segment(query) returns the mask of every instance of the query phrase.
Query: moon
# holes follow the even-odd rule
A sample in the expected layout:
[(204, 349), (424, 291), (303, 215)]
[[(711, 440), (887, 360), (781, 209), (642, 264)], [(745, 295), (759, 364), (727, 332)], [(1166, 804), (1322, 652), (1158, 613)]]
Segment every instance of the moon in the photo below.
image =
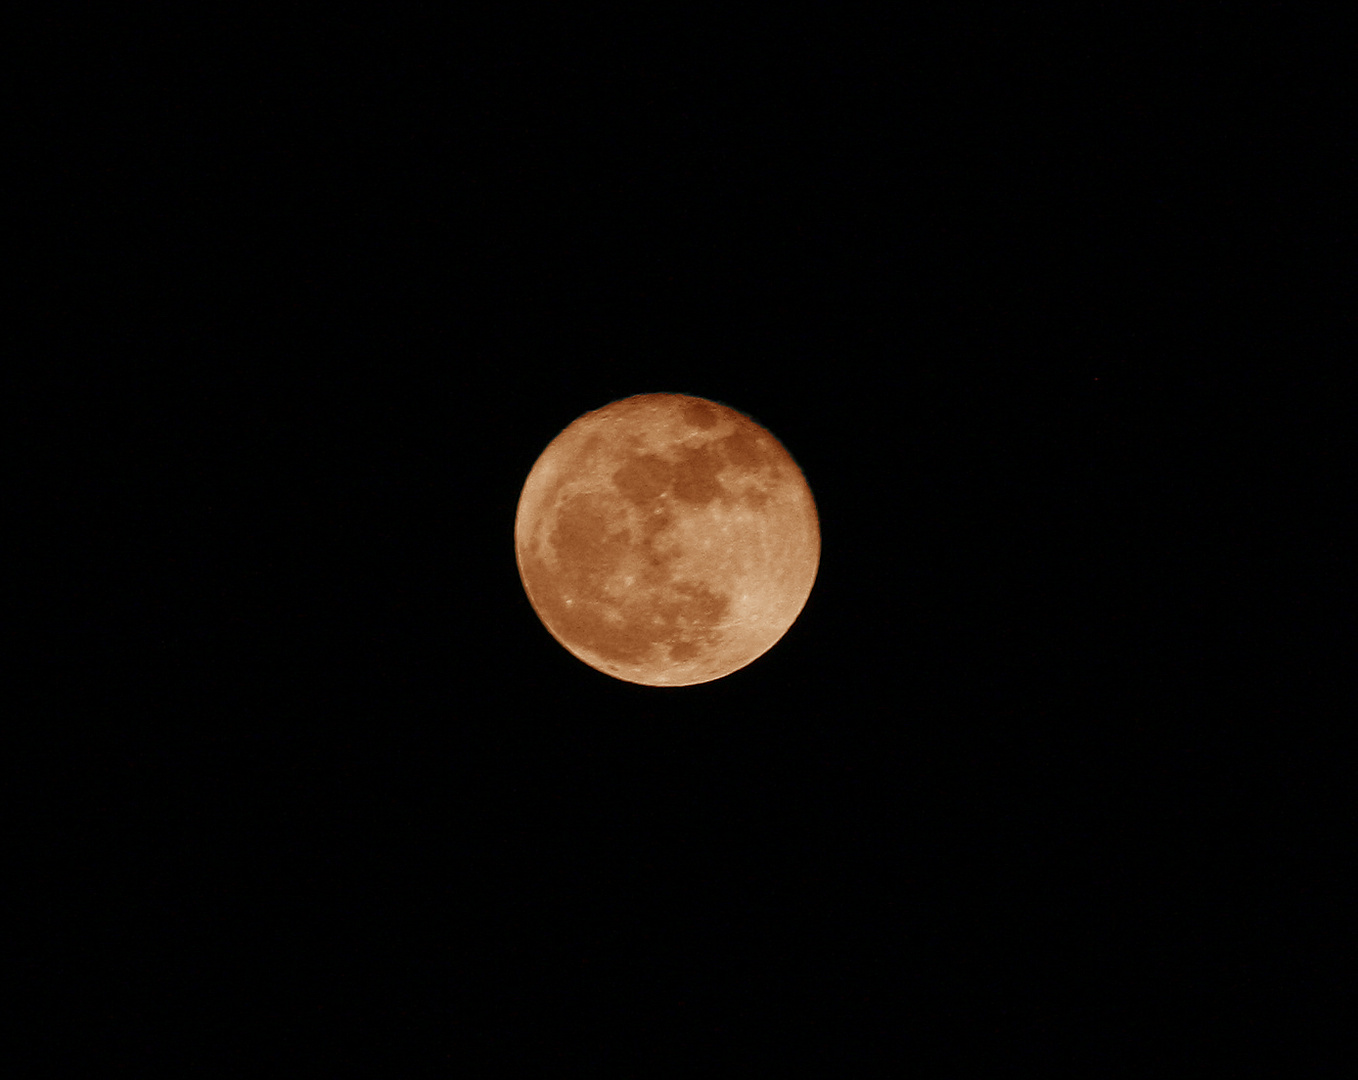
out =
[(627, 397), (578, 418), (552, 440), (531, 469), (519, 498), (515, 522), (515, 549), (520, 576), (531, 605), (550, 634), (573, 655), (596, 670), (628, 683), (676, 688), (717, 680), (751, 664), (781, 639), (803, 610), (817, 575), (820, 553), (819, 522), (811, 492), (799, 467), (778, 440), (744, 413), (705, 398), (669, 393)]

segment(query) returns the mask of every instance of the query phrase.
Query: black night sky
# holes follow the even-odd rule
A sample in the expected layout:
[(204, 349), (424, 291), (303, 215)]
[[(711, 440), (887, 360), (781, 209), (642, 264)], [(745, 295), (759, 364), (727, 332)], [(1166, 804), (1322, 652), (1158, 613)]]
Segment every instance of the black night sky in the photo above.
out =
[[(1026, 27), (1017, 15), (872, 27), (671, 28), (615, 48), (601, 26), (526, 27), (468, 50), (467, 31), (432, 16), (366, 24), (48, 25), (72, 80), (32, 109), (53, 213), (32, 273), (53, 407), (20, 404), (24, 561), (37, 600), (18, 712), (61, 734), (24, 776), (54, 898), (41, 915), (35, 985), (113, 1061), (189, 1074), (258, 1060), (345, 1075), (402, 1075), (414, 1064), (460, 1074), (691, 1076), (788, 1060), (824, 1077), (1079, 1064), (1103, 1074), (1246, 1059), (1278, 1031), (1317, 1034), (1303, 1003), (1319, 980), (1316, 927), (1339, 912), (1337, 886), (1307, 877), (1330, 843), (1334, 728), (1354, 646), (1352, 547), (1339, 545), (1340, 361), (1352, 355), (1352, 272), (1325, 208), (1327, 177), (1343, 163), (1323, 111), (1338, 59), (1222, 11), (1218, 25)], [(818, 502), (824, 547), (816, 589), (788, 636), (745, 671), (699, 687), (660, 691), (613, 681), (572, 658), (542, 627), (519, 585), (511, 535), (518, 490), (541, 449), (577, 416), (624, 396), (658, 390), (709, 396), (754, 416), (795, 455)], [(54, 979), (43, 941), (84, 957)]]

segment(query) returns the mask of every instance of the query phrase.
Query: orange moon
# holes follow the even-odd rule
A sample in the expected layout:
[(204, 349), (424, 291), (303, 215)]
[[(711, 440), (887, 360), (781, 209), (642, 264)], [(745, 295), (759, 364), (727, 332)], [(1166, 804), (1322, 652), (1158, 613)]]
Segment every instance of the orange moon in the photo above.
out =
[(530, 471), (519, 500), (515, 523), (515, 554), (526, 595), (547, 630), (574, 656), (601, 672), (638, 685), (675, 687), (710, 682), (747, 666), (780, 640), (802, 611), (817, 575), (820, 552), (819, 520), (808, 484), (790, 454), (769, 432), (739, 411), (702, 398), (677, 394), (648, 394), (618, 400), (571, 423), (549, 444)]

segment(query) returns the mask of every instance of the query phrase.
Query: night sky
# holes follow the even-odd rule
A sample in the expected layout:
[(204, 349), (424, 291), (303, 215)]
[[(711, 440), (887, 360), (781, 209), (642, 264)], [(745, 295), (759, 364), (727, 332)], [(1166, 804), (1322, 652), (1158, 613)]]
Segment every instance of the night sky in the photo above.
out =
[[(1338, 62), (1317, 39), (1221, 13), (1200, 27), (1024, 26), (1021, 17), (704, 33), (679, 24), (616, 49), (599, 26), (525, 28), (468, 49), (467, 31), (430, 16), (370, 25), (48, 25), (70, 84), (31, 107), (51, 214), (31, 274), (50, 404), (19, 404), (23, 562), (34, 602), (18, 714), (59, 735), (22, 774), (52, 902), (41, 904), (33, 983), (114, 1062), (195, 1071), (257, 1061), (397, 1076), (413, 1065), (483, 1076), (501, 1062), (527, 1075), (690, 1076), (790, 1059), (823, 1076), (1071, 1063), (1100, 1070), (1246, 1060), (1279, 1032), (1314, 1038), (1320, 927), (1339, 912), (1338, 886), (1317, 872), (1334, 834), (1336, 728), (1354, 657), (1352, 546), (1339, 544), (1340, 463), (1348, 446), (1337, 375), (1352, 355), (1352, 248), (1325, 201), (1344, 158), (1325, 112)], [(781, 439), (818, 501), (823, 549), (816, 589), (786, 638), (745, 670), (702, 686), (663, 691), (614, 681), (572, 658), (540, 625), (517, 578), (512, 519), (522, 482), (545, 445), (580, 414), (649, 391), (697, 394), (743, 410)]]

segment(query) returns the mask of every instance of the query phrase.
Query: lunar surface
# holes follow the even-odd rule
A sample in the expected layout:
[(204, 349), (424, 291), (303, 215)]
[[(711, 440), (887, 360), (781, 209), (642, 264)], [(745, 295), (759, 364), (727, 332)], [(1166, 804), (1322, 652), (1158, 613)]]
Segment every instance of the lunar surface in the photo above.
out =
[(686, 686), (715, 680), (742, 668), (769, 650), (797, 619), (810, 594), (819, 564), (820, 536), (815, 504), (801, 471), (781, 443), (750, 418), (724, 405), (688, 395), (652, 394), (623, 399), (579, 418), (550, 443), (529, 473), (516, 510), (515, 543), (519, 572), (530, 602), (548, 631), (572, 654), (595, 669), (622, 680), (650, 686)]

